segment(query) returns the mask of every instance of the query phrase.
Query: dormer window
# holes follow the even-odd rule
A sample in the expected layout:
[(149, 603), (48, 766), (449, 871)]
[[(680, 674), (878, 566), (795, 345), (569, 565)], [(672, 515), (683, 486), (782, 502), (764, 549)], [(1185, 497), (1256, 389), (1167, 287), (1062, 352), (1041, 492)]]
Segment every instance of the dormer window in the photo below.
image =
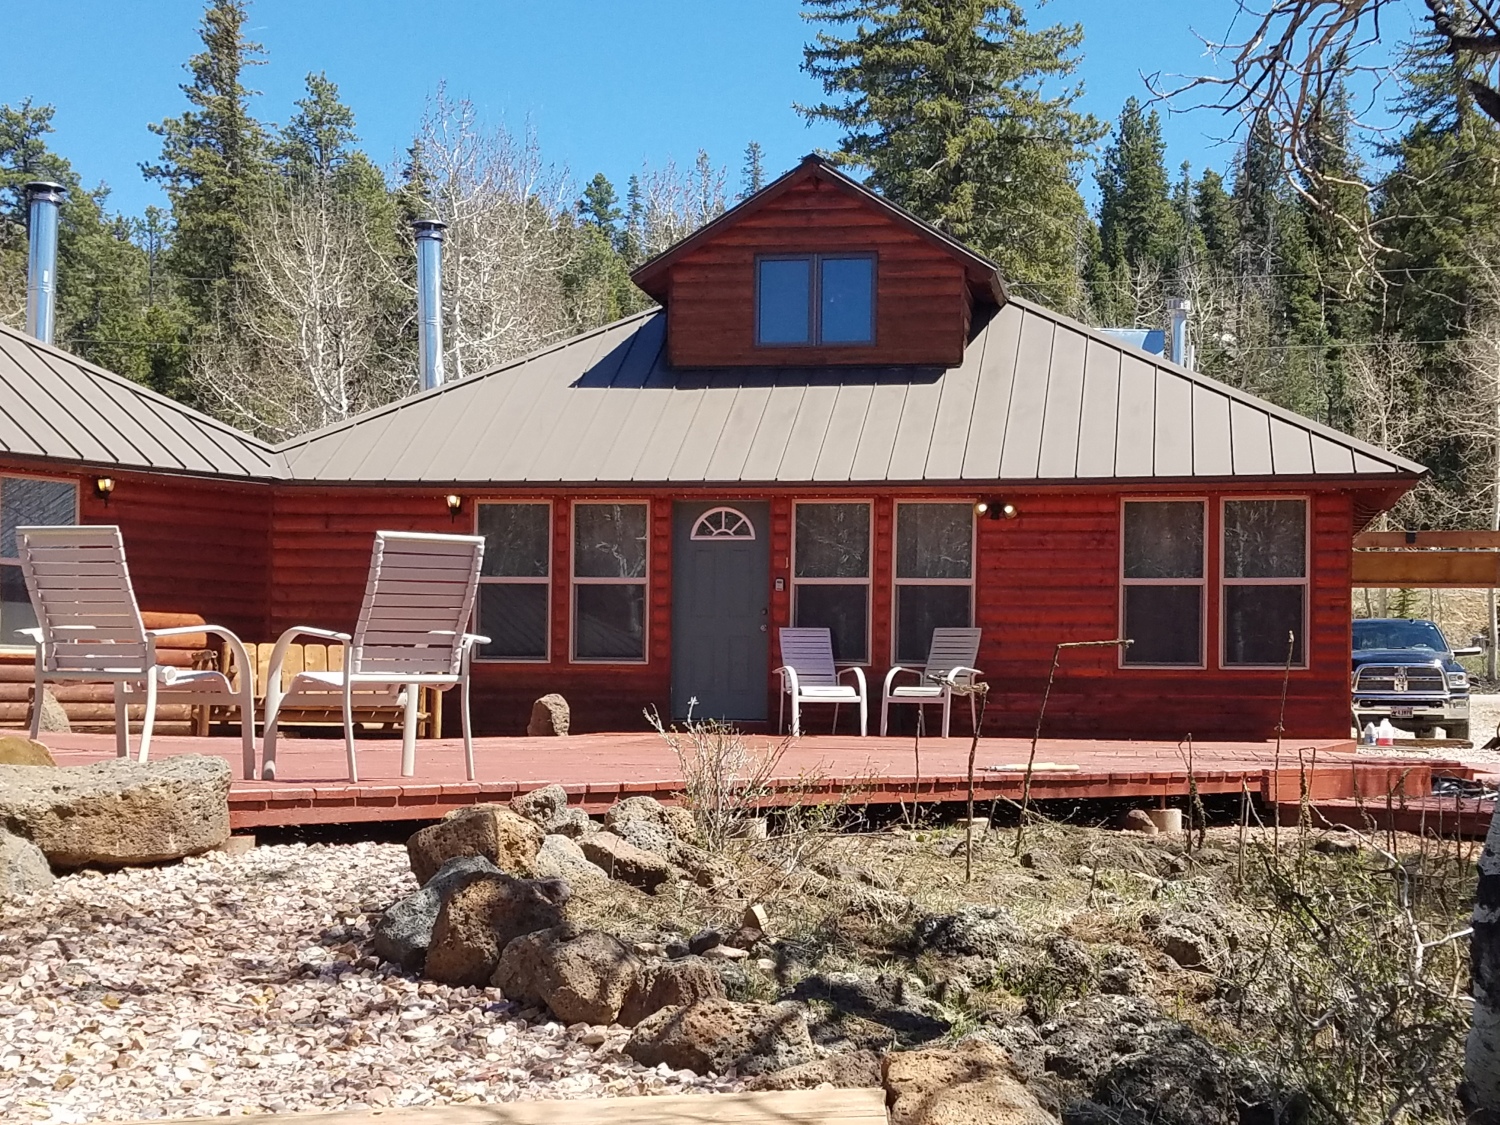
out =
[(756, 343), (761, 346), (866, 345), (874, 343), (874, 256), (867, 254), (761, 256), (756, 259)]

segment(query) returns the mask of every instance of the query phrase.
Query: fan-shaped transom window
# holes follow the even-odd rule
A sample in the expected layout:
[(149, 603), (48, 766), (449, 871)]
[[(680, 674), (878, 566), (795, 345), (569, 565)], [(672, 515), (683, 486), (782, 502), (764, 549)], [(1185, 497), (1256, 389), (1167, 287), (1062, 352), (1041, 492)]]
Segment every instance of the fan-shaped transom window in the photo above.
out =
[(696, 522), (691, 533), (691, 540), (754, 540), (756, 535), (753, 523), (742, 512), (730, 507), (717, 507), (703, 514)]

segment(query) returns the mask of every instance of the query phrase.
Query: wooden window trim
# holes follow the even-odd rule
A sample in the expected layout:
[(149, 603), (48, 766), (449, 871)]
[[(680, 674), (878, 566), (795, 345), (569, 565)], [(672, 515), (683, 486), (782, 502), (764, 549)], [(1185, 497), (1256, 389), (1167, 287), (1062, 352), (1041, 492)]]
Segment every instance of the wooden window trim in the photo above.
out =
[[(80, 483), (77, 478), (47, 474), (8, 471), (0, 472), (0, 491), (4, 488), (6, 480), (13, 479), (38, 480), (70, 485), (73, 489), (75, 521), (81, 521), (81, 506)], [(27, 654), (35, 652), (35, 647), (28, 644), (17, 643), (0, 634), (0, 654)], [(8, 558), (0, 557), (0, 566), (20, 568), (20, 558)]]
[[(928, 498), (911, 500), (897, 499), (893, 505), (891, 539), (891, 550), (890, 665), (894, 666), (900, 663), (898, 655), (899, 609), (899, 591), (901, 586), (965, 586), (969, 588), (969, 627), (973, 627), (976, 616), (975, 604), (978, 564), (978, 519), (973, 510), (978, 498), (971, 497), (963, 499)], [(967, 579), (902, 579), (899, 575), (898, 559), (900, 511), (902, 507), (926, 504), (944, 504), (952, 506), (962, 503), (969, 507), (971, 540), (970, 575)]]
[[(790, 615), (793, 627), (797, 627), (797, 587), (802, 586), (843, 586), (862, 585), (866, 587), (865, 651), (862, 659), (856, 661), (840, 660), (835, 663), (843, 667), (872, 667), (873, 641), (873, 576), (875, 557), (876, 516), (873, 498), (834, 498), (793, 499), (791, 526), (791, 564), (789, 568), (791, 602)], [(836, 578), (797, 578), (796, 512), (799, 505), (825, 505), (829, 504), (865, 505), (869, 512), (869, 548), (867, 554), (867, 573), (864, 579)]]
[[(1127, 662), (1128, 646), (1118, 646), (1117, 669), (1131, 672), (1183, 672), (1207, 670), (1209, 603), (1210, 546), (1214, 537), (1210, 520), (1211, 508), (1208, 495), (1140, 495), (1121, 498), (1119, 512), (1119, 536), (1117, 570), (1118, 596), (1118, 637), (1127, 637), (1125, 589), (1132, 586), (1198, 586), (1200, 601), (1199, 657), (1196, 663), (1149, 664)], [(1203, 555), (1199, 579), (1180, 578), (1152, 579), (1129, 578), (1125, 577), (1125, 508), (1132, 503), (1198, 503), (1203, 517)]]
[[(753, 348), (770, 350), (827, 348), (836, 349), (872, 348), (877, 346), (879, 256), (877, 251), (844, 251), (755, 254), (754, 261), (752, 325)], [(869, 260), (871, 267), (870, 320), (868, 340), (825, 342), (822, 338), (821, 301), (823, 260)], [(763, 342), (760, 337), (761, 263), (767, 261), (806, 261), (809, 265), (809, 279), (808, 340), (801, 342)]]
[[(642, 666), (650, 663), (650, 650), (653, 508), (650, 499), (626, 498), (614, 499), (574, 500), (569, 507), (568, 534), (569, 582), (569, 663), (590, 666)], [(578, 509), (591, 506), (641, 506), (646, 512), (646, 560), (645, 574), (639, 578), (626, 578), (581, 576), (577, 575), (576, 530)], [(637, 585), (643, 587), (642, 656), (638, 658), (584, 657), (577, 656), (577, 590), (586, 585), (609, 586)]]
[[(1219, 559), (1218, 576), (1220, 591), (1218, 613), (1219, 637), (1219, 670), (1237, 672), (1284, 672), (1287, 666), (1284, 662), (1267, 664), (1230, 663), (1227, 659), (1227, 601), (1222, 592), (1232, 586), (1301, 586), (1303, 590), (1302, 606), (1301, 637), (1303, 648), (1301, 661), (1290, 665), (1292, 670), (1306, 670), (1310, 667), (1311, 641), (1309, 634), (1311, 607), (1313, 540), (1313, 497), (1309, 494), (1277, 493), (1261, 494), (1226, 495), (1219, 498), (1217, 535)], [(1225, 511), (1228, 503), (1271, 501), (1301, 501), (1304, 509), (1304, 542), (1303, 573), (1300, 579), (1282, 578), (1231, 578), (1227, 576), (1227, 553), (1224, 542), (1226, 524)]]
[[(547, 588), (546, 607), (546, 656), (525, 658), (475, 655), (474, 661), (489, 664), (551, 664), (553, 654), (552, 634), (553, 612), (553, 548), (556, 532), (555, 521), (556, 509), (551, 498), (484, 498), (473, 503), (472, 534), (479, 535), (479, 508), (486, 505), (544, 505), (548, 508), (547, 529), (547, 575), (543, 577), (480, 576), (478, 580), (481, 587), (485, 585), (543, 585)], [(481, 599), (476, 595), (472, 631), (482, 633), (479, 627)]]

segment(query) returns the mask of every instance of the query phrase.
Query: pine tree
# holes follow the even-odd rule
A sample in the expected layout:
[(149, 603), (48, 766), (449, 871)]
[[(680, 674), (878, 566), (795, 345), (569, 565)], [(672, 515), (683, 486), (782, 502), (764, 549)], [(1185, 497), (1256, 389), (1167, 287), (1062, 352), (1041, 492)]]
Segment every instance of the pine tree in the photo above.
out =
[(1175, 287), (1172, 280), (1183, 229), (1179, 207), (1174, 207), (1165, 166), (1165, 148), (1157, 112), (1143, 113), (1137, 100), (1131, 97), (1125, 104), (1113, 141), (1106, 150), (1097, 177), (1101, 198), (1099, 217), (1101, 262), (1090, 272), (1095, 308), (1105, 323), (1151, 327), (1161, 322), (1167, 290)]
[(746, 147), (741, 175), (741, 188), (738, 199), (744, 199), (761, 190), (765, 185), (766, 181), (763, 162), (763, 148), (759, 142), (751, 140)]
[(248, 230), (257, 202), (264, 197), (267, 181), (267, 144), (263, 129), (250, 113), (249, 100), (255, 93), (242, 83), (244, 69), (261, 61), (262, 48), (244, 37), (247, 9), (245, 0), (210, 0), (199, 31), (205, 49), (186, 64), (193, 80), (181, 87), (192, 107), (182, 115), (150, 127), (163, 140), (160, 163), (142, 167), (147, 177), (164, 183), (172, 205), (175, 229), (171, 255), (173, 269), (187, 284), (186, 295), (201, 320), (210, 320), (224, 309), (227, 294), (246, 269)]
[(804, 0), (804, 18), (826, 26), (804, 50), (804, 69), (821, 82), (830, 100), (797, 109), (809, 121), (830, 121), (845, 130), (835, 161), (867, 170), (870, 186), (996, 260), (1015, 289), (1070, 312), (1082, 304), (1077, 245), (1088, 218), (1077, 186), (1080, 166), (1102, 131), (1096, 120), (1074, 108), (1080, 92), (1075, 84), (1047, 94), (1043, 85), (1067, 80), (1075, 69), (1083, 31), (1077, 25), (1030, 30), (1020, 0)]
[(603, 172), (598, 172), (586, 187), (577, 207), (584, 222), (613, 237), (624, 214), (617, 206), (618, 198), (614, 187)]

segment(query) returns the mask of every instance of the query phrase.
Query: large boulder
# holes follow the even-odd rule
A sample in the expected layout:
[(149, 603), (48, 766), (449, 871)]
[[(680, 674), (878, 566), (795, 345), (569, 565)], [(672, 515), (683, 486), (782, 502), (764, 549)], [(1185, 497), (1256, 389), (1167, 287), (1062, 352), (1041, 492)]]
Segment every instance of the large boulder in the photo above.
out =
[(881, 1058), (874, 1050), (858, 1049), (832, 1055), (754, 1078), (749, 1084), (750, 1089), (760, 1091), (802, 1090), (828, 1086), (846, 1089), (872, 1088), (881, 1086)]
[(526, 934), (511, 941), (504, 949), (490, 983), (503, 991), (508, 998), (527, 1006), (546, 1006), (561, 1023), (615, 1024), (628, 996), (636, 989), (643, 966), (617, 938), (597, 930), (571, 934), (565, 929)]
[(534, 702), (526, 733), (530, 737), (568, 736), (570, 728), (570, 708), (564, 697), (556, 693), (548, 693)]
[(997, 906), (967, 906), (951, 914), (929, 915), (921, 919), (915, 928), (915, 937), (919, 948), (952, 955), (994, 958), (1002, 956), (1008, 947), (1023, 943), (1026, 937), (1019, 924), (1007, 910)]
[(582, 809), (569, 807), (567, 793), (563, 786), (554, 784), (527, 793), (512, 800), (509, 805), (513, 811), (535, 824), (545, 833), (577, 838), (595, 830), (597, 826)]
[(587, 859), (605, 872), (609, 877), (649, 892), (655, 890), (672, 875), (671, 865), (660, 855), (636, 846), (609, 831), (599, 831), (580, 840), (579, 845)]
[(534, 875), (534, 862), (544, 833), (535, 824), (503, 806), (484, 804), (456, 810), (440, 822), (418, 831), (407, 842), (410, 866), (419, 883), (425, 885), (447, 860), (461, 856), (483, 856), (501, 870), (516, 876)]
[(669, 1007), (686, 1007), (703, 1000), (726, 999), (723, 976), (714, 965), (696, 955), (653, 964), (643, 969), (618, 1015), (618, 1023), (628, 1027), (634, 1027), (656, 1012)]
[(952, 1049), (932, 1049), (886, 1054), (882, 1067), (890, 1125), (1057, 1125), (1057, 1121), (1027, 1089), (1003, 1052), (989, 1043), (969, 1039)]
[(507, 945), (519, 936), (564, 925), (569, 889), (561, 880), (518, 879), (504, 873), (478, 872), (461, 877), (443, 900), (433, 928), (425, 962), (425, 976), (452, 985), (481, 986), (489, 982)]
[(2, 735), (0, 739), (0, 765), (31, 766), (55, 766), (56, 763), (47, 747), (43, 744), (22, 736)]
[(1226, 911), (1215, 902), (1204, 900), (1190, 907), (1178, 905), (1166, 909), (1149, 912), (1141, 917), (1141, 926), (1156, 947), (1169, 956), (1183, 969), (1206, 971), (1220, 968), (1238, 945), (1235, 923)]
[(607, 883), (609, 878), (601, 868), (590, 861), (574, 839), (558, 834), (549, 834), (543, 838), (534, 863), (536, 878), (560, 878), (576, 888)]
[(54, 881), (55, 877), (42, 851), (28, 840), (9, 834), (0, 828), (0, 901), (21, 896), (44, 889)]
[(213, 850), (230, 835), (228, 796), (231, 775), (226, 761), (216, 757), (184, 755), (142, 764), (130, 759), (116, 759), (84, 766), (41, 769), (31, 766), (0, 766), (0, 826), (40, 847), (53, 867), (74, 868), (92, 864), (110, 867), (168, 861)]
[(51, 688), (44, 686), (42, 692), (41, 713), (39, 727), (40, 733), (71, 733), (71, 724), (65, 709), (57, 699)]
[(374, 928), (372, 938), (373, 950), (384, 960), (396, 963), (409, 970), (420, 968), (425, 960), (435, 925), (443, 903), (449, 894), (463, 884), (467, 876), (476, 872), (499, 873), (497, 868), (482, 856), (461, 856), (447, 861), (430, 880), (417, 891), (389, 907)]
[(649, 796), (635, 796), (620, 801), (607, 810), (604, 817), (604, 828), (636, 847), (666, 857), (670, 856), (678, 839), (672, 818), (665, 807)]
[(687, 1006), (662, 1009), (638, 1024), (624, 1050), (640, 1064), (691, 1070), (699, 1074), (721, 1073), (733, 1067), (739, 1075), (760, 1075), (811, 1062), (816, 1055), (801, 1006), (794, 1004), (739, 1003), (714, 998)]

